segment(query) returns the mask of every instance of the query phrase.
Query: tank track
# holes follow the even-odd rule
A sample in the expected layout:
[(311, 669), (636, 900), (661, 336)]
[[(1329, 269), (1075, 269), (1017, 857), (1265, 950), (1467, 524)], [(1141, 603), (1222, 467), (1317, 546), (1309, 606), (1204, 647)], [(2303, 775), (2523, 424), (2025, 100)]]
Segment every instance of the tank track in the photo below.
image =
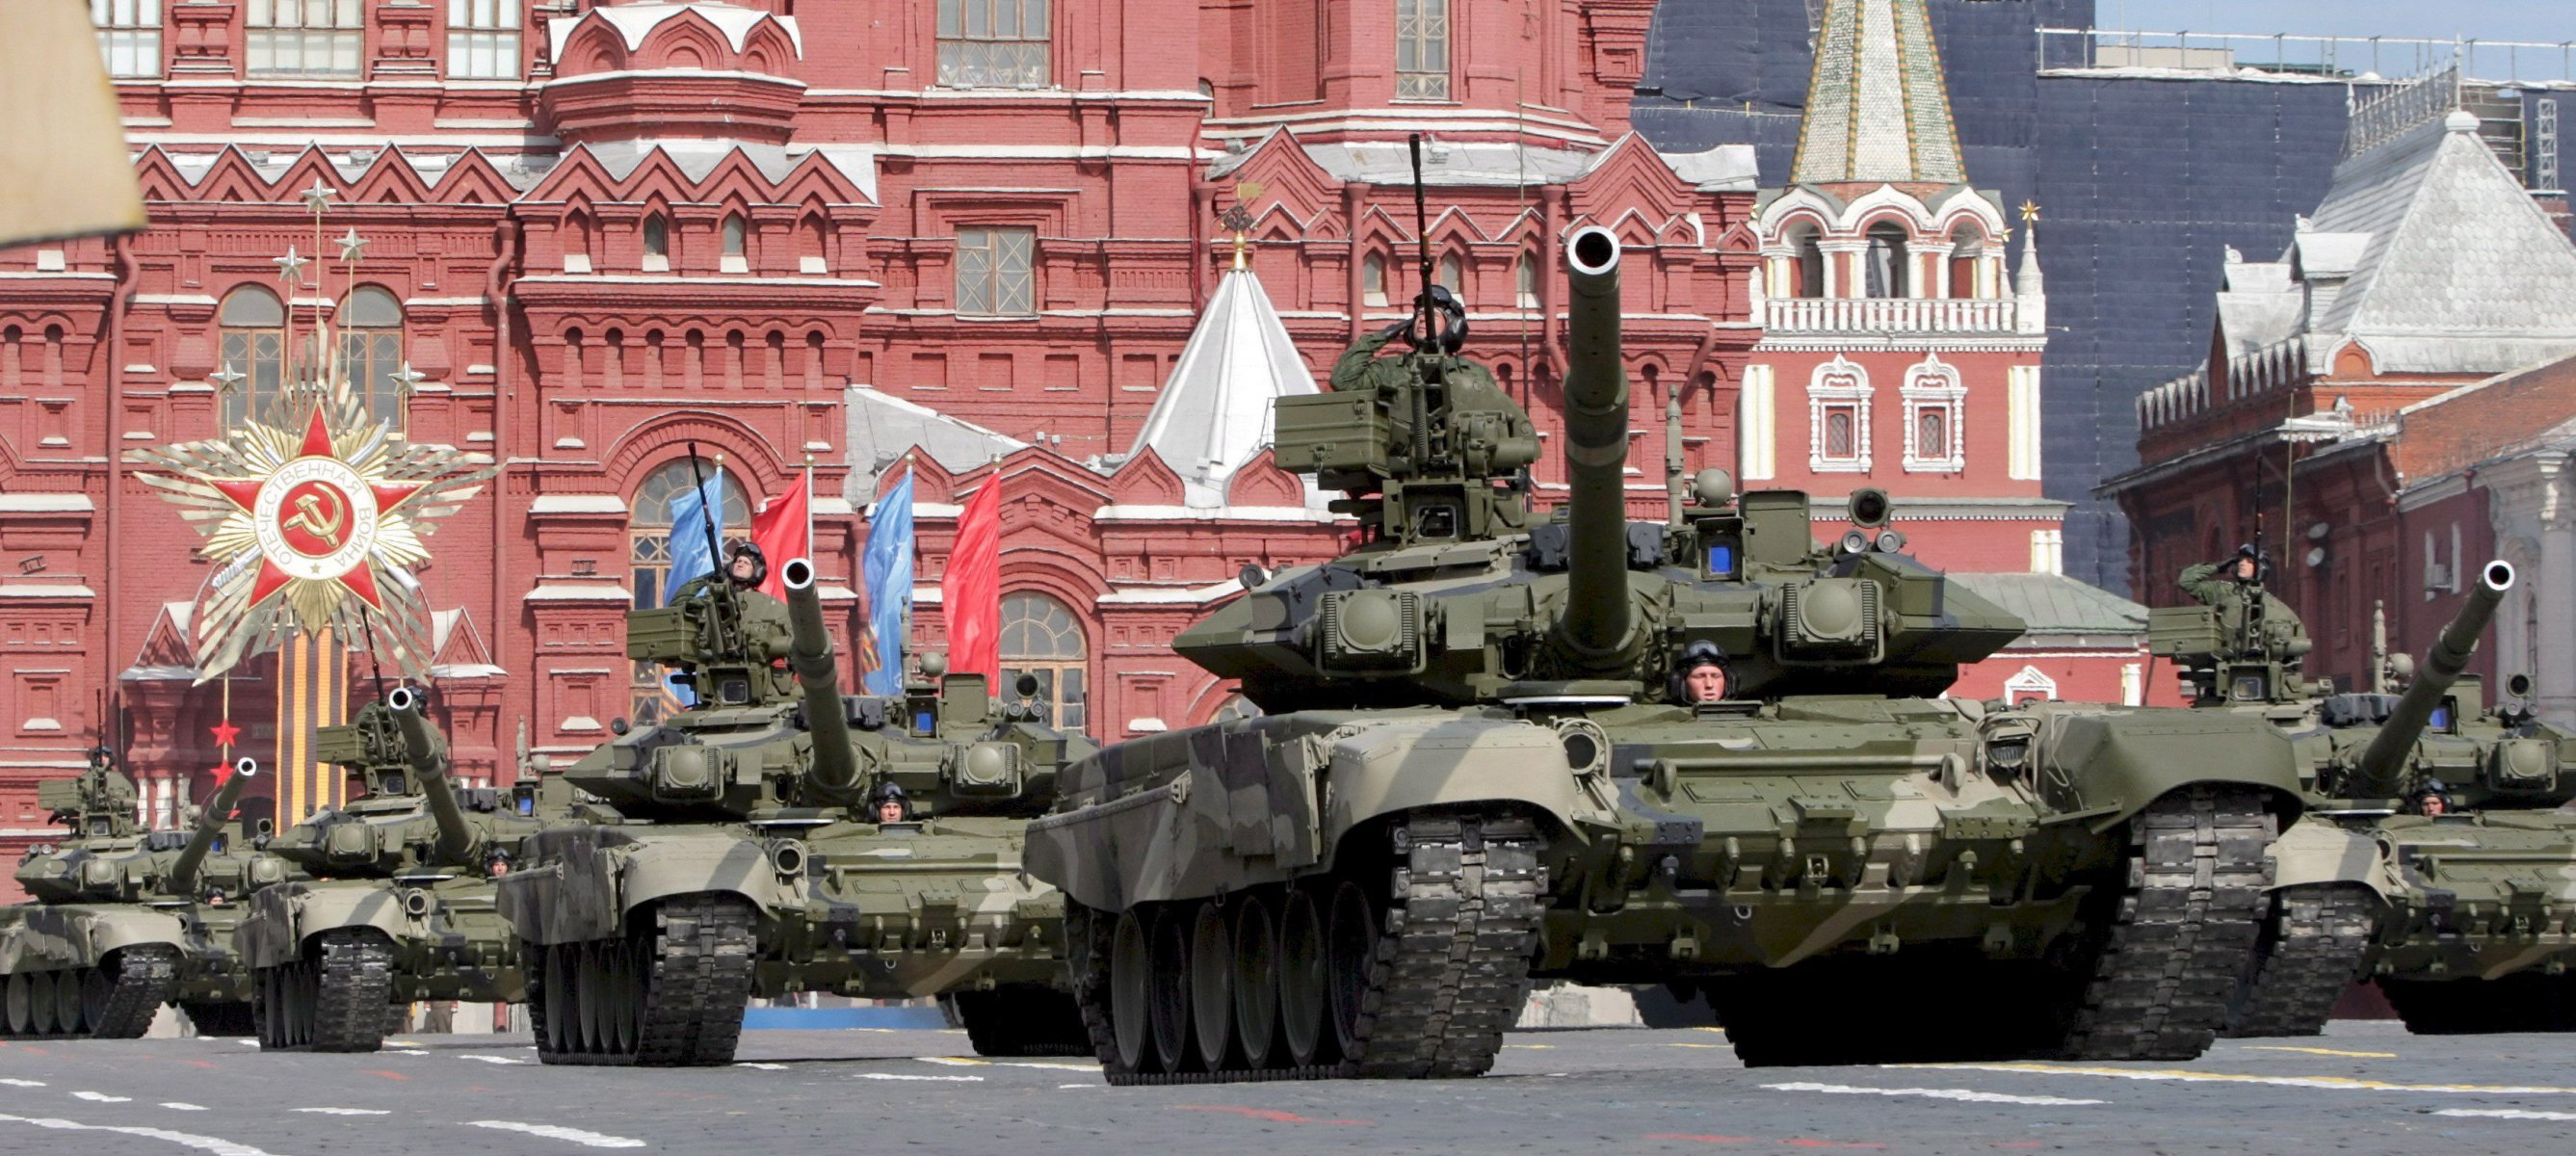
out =
[(380, 933), (366, 928), (341, 928), (322, 933), (311, 955), (289, 964), (259, 970), (254, 987), (254, 1017), (262, 1050), (363, 1053), (382, 1049), (394, 983), (393, 945)]
[[(654, 909), (650, 931), (640, 929), (629, 939), (532, 948), (527, 955), (539, 961), (530, 979), (530, 1000), (542, 1063), (560, 1065), (659, 1066), (713, 1066), (733, 1061), (752, 984), (756, 941), (751, 907), (730, 896), (698, 895), (667, 900)], [(588, 1023), (577, 1012), (584, 986), (603, 984), (598, 1003), (613, 1017), (633, 1016), (630, 1022)]]
[(2091, 1060), (2189, 1060), (2203, 1054), (2225, 1023), (2247, 960), (2254, 951), (2265, 915), (2270, 866), (2264, 853), (2278, 826), (2257, 797), (2248, 791), (2196, 785), (2158, 800), (2131, 822), (2127, 877), (2091, 960), (2057, 1054), (2064, 1058)]
[(2311, 1036), (2321, 1034), (2336, 1002), (2360, 976), (2381, 904), (2366, 887), (2343, 884), (2286, 888), (2275, 893), (2264, 945), (2239, 993), (2230, 1021), (2220, 1035), (2228, 1038)]
[(1092, 1042), (1072, 995), (1048, 987), (1014, 984), (987, 991), (961, 991), (947, 997), (976, 1054), (989, 1057), (1073, 1056), (1090, 1054)]
[(1489, 1070), (1526, 997), (1530, 950), (1541, 920), (1540, 838), (1532, 821), (1514, 815), (1421, 813), (1407, 816), (1390, 829), (1387, 859), (1344, 850), (1344, 863), (1357, 859), (1378, 865), (1323, 877), (1368, 884), (1368, 871), (1387, 870), (1379, 892), (1385, 898), (1349, 1035), (1357, 1045), (1324, 1063), (1143, 1071), (1124, 1062), (1112, 1021), (1109, 963), (1113, 916), (1078, 909), (1081, 937), (1071, 959), (1084, 1021), (1109, 1082), (1120, 1086), (1343, 1078), (1449, 1078), (1474, 1076)]
[[(148, 1029), (161, 1006), (176, 993), (179, 950), (170, 944), (141, 944), (117, 951), (108, 966), (12, 976), (6, 981), (23, 989), (14, 999), (0, 998), (0, 1039), (139, 1039)], [(43, 975), (45, 1009), (40, 1018), (33, 1005), (37, 975)]]

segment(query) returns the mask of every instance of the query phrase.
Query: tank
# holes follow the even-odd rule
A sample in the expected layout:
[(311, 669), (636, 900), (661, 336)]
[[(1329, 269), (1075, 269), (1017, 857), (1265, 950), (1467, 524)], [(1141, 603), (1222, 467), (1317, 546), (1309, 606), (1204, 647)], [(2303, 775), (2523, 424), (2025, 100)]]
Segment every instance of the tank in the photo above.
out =
[[(1624, 515), (1629, 403), (1619, 344), (1619, 242), (1593, 226), (1570, 235), (1565, 508), (1543, 519), (1527, 505), (1538, 442), (1526, 414), (1424, 322), (1409, 353), (1373, 362), (1356, 346), (1327, 393), (1277, 403), (1275, 457), (1335, 491), (1365, 540), (1340, 559), (1247, 579), (1247, 591), (1178, 635), (1176, 650), (1241, 689), (1264, 713), (1112, 745), (1069, 771), (1058, 810), (1030, 825), (1029, 868), (1067, 894), (1074, 988), (1112, 1083), (1323, 1077), (1450, 1077), (1487, 1071), (1533, 980), (1655, 985), (1708, 993), (1740, 1057), (1757, 1065), (2051, 1055), (2098, 1059), (2187, 1059), (2208, 1046), (2258, 932), (2268, 842), (2300, 809), (2292, 743), (2259, 718), (2060, 703), (1992, 705), (1935, 696), (2022, 632), (2022, 622), (1904, 554), (1882, 492), (1853, 493), (1839, 542), (1817, 545), (1806, 493), (1735, 490), (1722, 471), (1703, 471), (1668, 523), (1631, 523)], [(1960, 989), (2016, 992), (2011, 1001), (1953, 999)]]
[[(2576, 983), (2565, 977), (2576, 952), (2560, 931), (2576, 916), (2576, 816), (2561, 810), (2576, 794), (2562, 770), (2576, 760), (2576, 732), (2539, 722), (2527, 708), (2529, 678), (2509, 678), (2507, 701), (2488, 708), (2482, 684), (2464, 673), (2481, 635), (2518, 578), (2511, 564), (2499, 559), (2481, 566), (2463, 605), (2418, 662), (2386, 665), (2413, 676), (2403, 693), (2342, 693), (2300, 671), (2304, 637), (2276, 608), (2256, 613), (2274, 620), (2261, 631), (2228, 631), (2229, 606), (2159, 609), (2151, 620), (2152, 647), (2173, 657), (2204, 707), (2261, 714), (2293, 738), (2301, 752), (2311, 817), (2275, 843), (2275, 906), (2229, 1029), (2235, 1035), (2311, 1035), (2321, 1031), (2336, 1001), (2356, 979), (2374, 978), (2412, 1030), (2429, 1033), (2576, 1030)], [(2257, 583), (2233, 594), (2234, 619), (2267, 602)], [(2427, 798), (2439, 798), (2442, 813), (2425, 814)]]
[(141, 830), (132, 785), (101, 749), (82, 777), (39, 783), (38, 803), (71, 832), (62, 843), (32, 847), (15, 874), (33, 900), (0, 909), (0, 1038), (136, 1038), (144, 1033), (163, 1004), (177, 1001), (208, 1035), (237, 1029), (248, 994), (245, 970), (221, 934), (238, 914), (230, 897), (285, 879), (283, 864), (234, 844), (238, 832), (229, 821), (242, 790), (259, 775), (255, 761), (244, 758), (188, 832)]
[[(747, 1001), (813, 991), (865, 998), (950, 997), (978, 1050), (991, 1055), (1080, 1050), (1086, 1039), (1063, 981), (1061, 896), (1021, 872), (1022, 828), (1051, 801), (1060, 766), (1092, 750), (1087, 740), (1043, 726), (1036, 705), (1000, 701), (982, 675), (944, 674), (935, 654), (902, 696), (843, 696), (810, 559), (783, 564), (786, 603), (715, 580), (687, 586), (672, 606), (629, 612), (627, 654), (674, 668), (695, 690), (695, 703), (657, 724), (625, 730), (567, 770), (567, 782), (600, 801), (600, 820), (531, 837), (519, 870), (501, 882), (502, 908), (532, 959), (531, 1002), (544, 1063), (696, 1065), (731, 1062)], [(899, 813), (881, 820), (890, 787)]]
[(548, 800), (540, 782), (528, 780), (510, 790), (457, 787), (451, 780), (445, 741), (426, 720), (422, 695), (405, 686), (362, 708), (349, 723), (317, 731), (317, 758), (346, 769), (365, 791), (340, 807), (323, 809), (273, 840), (267, 849), (310, 877), (259, 891), (236, 931), (238, 950), (254, 972), (256, 1032), (263, 1050), (375, 1052), (413, 1001), (449, 999), (513, 1003), (527, 998), (517, 939), (499, 916), (492, 872), (504, 869), (518, 842), (568, 806), (568, 796)]

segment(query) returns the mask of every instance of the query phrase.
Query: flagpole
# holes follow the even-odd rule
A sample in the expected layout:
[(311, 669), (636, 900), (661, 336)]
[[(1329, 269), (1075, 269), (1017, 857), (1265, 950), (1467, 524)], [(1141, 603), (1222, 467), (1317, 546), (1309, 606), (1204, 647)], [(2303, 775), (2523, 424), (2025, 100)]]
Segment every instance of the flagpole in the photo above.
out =
[(815, 536), (814, 501), (814, 455), (808, 452), (804, 457), (806, 472), (806, 522), (807, 540), (805, 546), (805, 552), (810, 559), (817, 551)]

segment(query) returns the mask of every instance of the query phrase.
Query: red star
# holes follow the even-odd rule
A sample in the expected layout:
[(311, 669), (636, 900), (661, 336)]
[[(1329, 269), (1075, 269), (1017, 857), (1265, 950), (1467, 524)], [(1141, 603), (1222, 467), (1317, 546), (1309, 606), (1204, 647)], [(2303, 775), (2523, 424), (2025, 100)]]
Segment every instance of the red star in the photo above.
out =
[(219, 790), (235, 772), (232, 766), (220, 763), (211, 769), (214, 776), (214, 785)]
[(209, 728), (219, 746), (228, 748), (236, 743), (242, 728), (233, 725), (227, 719)]

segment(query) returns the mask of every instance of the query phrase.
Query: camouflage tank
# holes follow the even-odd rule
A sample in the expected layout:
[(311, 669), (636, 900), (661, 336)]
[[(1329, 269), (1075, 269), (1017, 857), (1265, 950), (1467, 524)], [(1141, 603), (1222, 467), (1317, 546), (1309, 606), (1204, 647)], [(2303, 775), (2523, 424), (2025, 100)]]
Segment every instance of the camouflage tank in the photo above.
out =
[(786, 604), (719, 579), (686, 585), (670, 607), (629, 612), (628, 655), (675, 667), (693, 688), (696, 703), (658, 724), (625, 731), (569, 768), (567, 781), (615, 810), (602, 821), (529, 839), (520, 869), (501, 882), (502, 907), (532, 958), (531, 1006), (545, 1063), (686, 1065), (730, 1062), (748, 999), (814, 991), (874, 999), (952, 995), (977, 1048), (991, 1055), (1074, 1050), (1085, 1041), (1070, 998), (1062, 992), (1062, 900), (1019, 870), (1023, 824), (1051, 800), (1058, 768), (1091, 744), (1040, 724), (1036, 706), (996, 702), (982, 675), (932, 673), (901, 696), (842, 696), (810, 560), (785, 563)]
[(303, 868), (312, 878), (261, 890), (237, 930), (238, 950), (255, 973), (258, 1038), (264, 1050), (375, 1051), (410, 1004), (421, 999), (523, 1002), (526, 992), (517, 941), (497, 912), (493, 876), (522, 838), (541, 827), (541, 812), (564, 810), (570, 799), (542, 800), (540, 781), (526, 780), (511, 790), (457, 787), (450, 780), (446, 744), (427, 722), (418, 691), (397, 687), (380, 703), (366, 703), (350, 723), (317, 731), (317, 759), (344, 767), (366, 784), (364, 794), (337, 808), (325, 808), (273, 840), (267, 850)]
[[(2576, 818), (2561, 810), (2576, 794), (2563, 769), (2576, 762), (2576, 732), (2544, 724), (2510, 702), (2488, 710), (2480, 681), (2463, 673), (2477, 643), (2517, 575), (2502, 559), (2485, 564), (2462, 607), (2419, 663), (2388, 663), (2394, 681), (2413, 676), (2404, 693), (2342, 693), (2302, 674), (2306, 638), (2295, 617), (2262, 590), (2259, 550), (2230, 563), (2253, 572), (2215, 586), (2201, 566), (2185, 573), (2184, 585), (2208, 606), (2159, 609), (2150, 619), (2151, 649), (2174, 658), (2200, 706), (2262, 715), (2285, 731), (2300, 748), (2311, 817), (2275, 843), (2275, 905), (2229, 1030), (2234, 1035), (2311, 1035), (2320, 1032), (2336, 1001), (2356, 978), (2373, 975), (2411, 1029), (2420, 1032), (2576, 1030), (2576, 982), (2565, 974), (2576, 953), (2565, 932), (2576, 911)], [(2519, 675), (2508, 681), (2513, 699), (2529, 699), (2529, 679)]]
[(0, 1038), (134, 1038), (143, 1034), (163, 1003), (178, 1001), (207, 1035), (236, 1030), (248, 994), (245, 971), (220, 934), (237, 915), (229, 896), (279, 882), (286, 874), (281, 862), (234, 848), (229, 819), (243, 789), (259, 775), (255, 761), (243, 758), (189, 833), (140, 830), (132, 785), (100, 751), (81, 778), (41, 782), (38, 803), (72, 831), (65, 843), (32, 847), (15, 876), (34, 899), (0, 909)]
[[(1788, 1064), (2051, 1054), (2101, 1059), (2190, 1058), (2210, 1043), (2259, 928), (2268, 843), (2300, 804), (2291, 743), (2259, 718), (2048, 703), (2005, 708), (1932, 696), (2022, 632), (2020, 621), (1906, 556), (1876, 490), (1852, 495), (1853, 528), (1831, 549), (1813, 543), (1806, 493), (1734, 491), (1722, 471), (1702, 471), (1668, 525), (1625, 519), (1629, 400), (1619, 350), (1618, 241), (1592, 226), (1570, 236), (1570, 359), (1564, 386), (1570, 502), (1555, 522), (1530, 516), (1526, 468), (1540, 453), (1529, 418), (1426, 317), (1407, 355), (1374, 361), (1365, 342), (1334, 372), (1334, 391), (1276, 405), (1275, 456), (1338, 491), (1366, 539), (1344, 558), (1270, 575), (1246, 572), (1247, 593), (1181, 633), (1174, 646), (1268, 712), (1118, 744), (1069, 770), (1058, 811), (1030, 825), (1029, 868), (1067, 893), (1074, 987), (1110, 1081), (1465, 1076), (1488, 1070), (1533, 978), (1704, 987), (1747, 1063)], [(2014, 991), (2008, 1001), (1955, 998), (1960, 991)], [(1675, 701), (1705, 680), (1715, 701)]]

